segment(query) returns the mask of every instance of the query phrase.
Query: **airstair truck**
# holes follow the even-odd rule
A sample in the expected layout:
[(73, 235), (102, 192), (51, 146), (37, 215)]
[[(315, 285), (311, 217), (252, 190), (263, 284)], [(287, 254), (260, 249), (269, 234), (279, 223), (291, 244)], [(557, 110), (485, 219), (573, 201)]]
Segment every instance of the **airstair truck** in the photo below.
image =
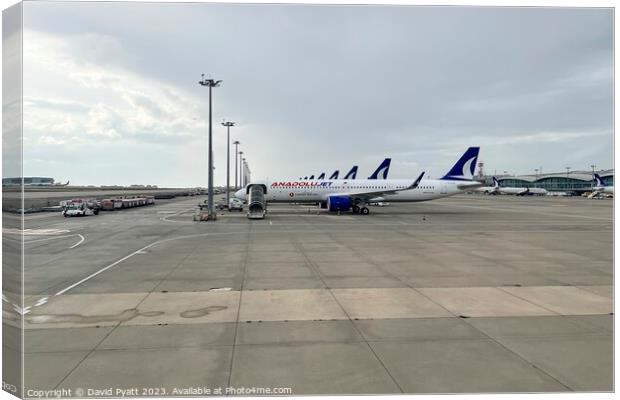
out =
[(266, 190), (266, 186), (264, 185), (254, 184), (256, 185), (249, 185), (247, 189), (247, 193), (248, 195), (247, 200), (248, 208), (247, 215), (248, 219), (264, 219), (267, 211), (267, 203), (265, 198)]

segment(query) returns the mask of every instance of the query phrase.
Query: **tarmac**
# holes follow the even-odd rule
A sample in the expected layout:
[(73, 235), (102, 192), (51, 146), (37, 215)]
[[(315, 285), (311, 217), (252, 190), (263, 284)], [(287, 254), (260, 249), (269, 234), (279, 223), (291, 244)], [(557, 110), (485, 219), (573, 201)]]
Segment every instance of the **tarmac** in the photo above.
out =
[[(157, 201), (157, 205), (81, 218), (63, 218), (57, 214), (34, 214), (25, 216), (25, 385), (32, 390), (68, 389), (131, 390), (132, 395), (204, 394), (205, 390), (254, 394), (468, 393), (523, 392), (613, 391), (613, 201), (572, 198), (461, 195), (431, 202), (372, 207), (370, 215), (332, 214), (307, 205), (270, 204), (266, 220), (248, 220), (242, 212), (222, 212), (216, 222), (193, 222), (192, 215), (202, 197)], [(4, 325), (5, 352), (11, 352), (10, 334), (19, 334), (10, 322)], [(19, 242), (17, 232), (5, 229), (4, 243)], [(5, 320), (12, 317), (10, 296), (2, 303)]]

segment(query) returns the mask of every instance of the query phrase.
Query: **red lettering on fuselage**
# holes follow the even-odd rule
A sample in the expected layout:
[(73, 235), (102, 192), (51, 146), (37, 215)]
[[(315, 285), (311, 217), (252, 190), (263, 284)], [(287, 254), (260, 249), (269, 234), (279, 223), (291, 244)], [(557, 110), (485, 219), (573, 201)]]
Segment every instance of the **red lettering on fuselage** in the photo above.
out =
[(306, 187), (327, 186), (331, 186), (332, 182), (319, 182), (297, 181), (289, 182), (291, 181), (288, 182), (275, 182), (271, 184), (272, 189), (273, 188), (280, 187)]

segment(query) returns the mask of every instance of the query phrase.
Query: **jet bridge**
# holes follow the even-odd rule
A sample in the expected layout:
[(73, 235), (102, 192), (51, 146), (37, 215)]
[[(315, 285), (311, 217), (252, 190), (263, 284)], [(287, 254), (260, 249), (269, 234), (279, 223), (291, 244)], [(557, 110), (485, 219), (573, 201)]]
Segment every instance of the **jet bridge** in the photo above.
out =
[(248, 209), (247, 215), (248, 219), (264, 219), (265, 215), (267, 211), (267, 204), (265, 196), (267, 192), (267, 188), (266, 185), (260, 184), (250, 184), (246, 189)]

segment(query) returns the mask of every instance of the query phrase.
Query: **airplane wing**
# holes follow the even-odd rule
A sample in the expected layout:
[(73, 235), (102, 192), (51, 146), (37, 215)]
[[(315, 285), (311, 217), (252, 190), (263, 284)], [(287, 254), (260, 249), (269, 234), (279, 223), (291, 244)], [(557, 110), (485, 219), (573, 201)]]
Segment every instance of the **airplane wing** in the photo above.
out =
[(365, 200), (369, 200), (373, 198), (380, 197), (384, 195), (393, 194), (397, 192), (402, 191), (414, 189), (418, 186), (426, 172), (422, 172), (416, 180), (410, 185), (406, 187), (400, 189), (386, 190), (377, 190), (360, 192), (340, 193), (336, 193), (328, 194), (327, 197), (332, 196), (348, 196), (352, 198), (360, 199)]

